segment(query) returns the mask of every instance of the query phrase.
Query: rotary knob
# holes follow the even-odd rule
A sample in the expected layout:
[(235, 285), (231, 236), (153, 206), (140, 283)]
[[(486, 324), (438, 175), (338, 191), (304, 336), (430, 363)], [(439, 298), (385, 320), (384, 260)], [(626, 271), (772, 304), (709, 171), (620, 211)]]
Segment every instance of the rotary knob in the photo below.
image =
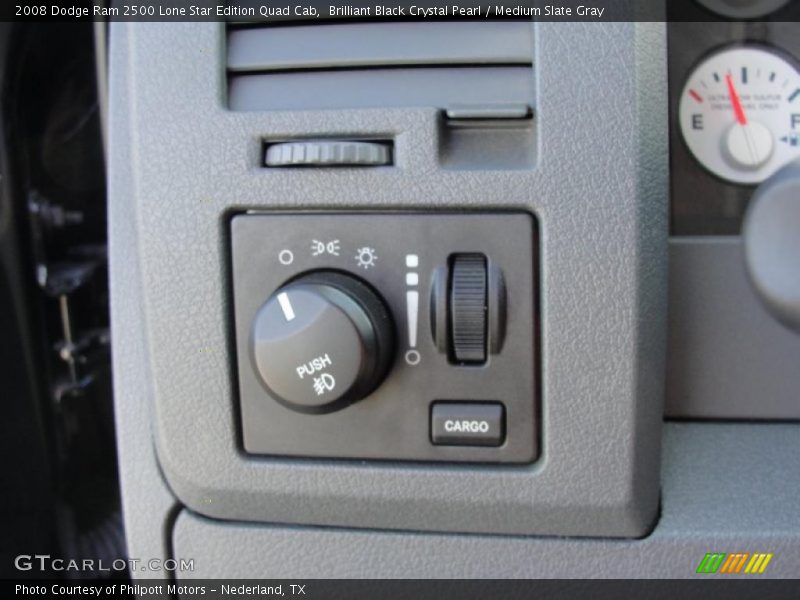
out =
[(452, 336), (452, 355), (458, 363), (483, 363), (486, 359), (487, 325), (487, 273), (485, 256), (478, 254), (467, 254), (458, 256), (453, 259), (450, 292), (450, 328)]
[(485, 255), (478, 253), (459, 253), (451, 256), (449, 268), (443, 266), (436, 269), (433, 279), (430, 310), (432, 335), (439, 351), (447, 355), (450, 362), (457, 365), (485, 365), (490, 354), (498, 354), (503, 346), (506, 326), (506, 289), (503, 274), (497, 266), (490, 264)]
[(369, 395), (385, 378), (395, 350), (395, 330), (391, 315), (383, 299), (367, 284), (353, 276), (331, 271), (312, 272), (294, 280), (276, 291), (257, 312), (251, 330), (252, 360), (263, 385), (274, 398), (291, 409), (308, 413), (326, 413), (338, 410)]
[(746, 214), (743, 229), (745, 260), (750, 280), (757, 294), (767, 309), (775, 318), (794, 331), (800, 333), (800, 269), (797, 264), (800, 253), (800, 159), (789, 164), (757, 188)]
[(381, 166), (391, 164), (391, 150), (389, 146), (375, 142), (371, 142), (340, 140), (311, 140), (307, 141), (285, 142), (270, 145), (266, 150), (265, 159), (265, 166), (272, 167), (301, 167), (350, 166)]

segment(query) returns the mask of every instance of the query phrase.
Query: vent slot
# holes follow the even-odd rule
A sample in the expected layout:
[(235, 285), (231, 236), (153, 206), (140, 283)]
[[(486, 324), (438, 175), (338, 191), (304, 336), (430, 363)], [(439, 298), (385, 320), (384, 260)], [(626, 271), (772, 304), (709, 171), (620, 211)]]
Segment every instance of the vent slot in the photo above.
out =
[(467, 64), (530, 65), (532, 53), (531, 23), (521, 22), (501, 22), (427, 23), (402, 22), (398, 23), (371, 23), (310, 26), (249, 28), (230, 31), (228, 41), (228, 68), (230, 72), (338, 68)]
[(229, 106), (234, 110), (293, 110), (428, 106), (447, 109), (453, 106), (486, 105), (508, 106), (532, 105), (533, 83), (531, 68), (533, 27), (530, 22), (414, 22), (330, 24), (310, 26), (230, 27), (228, 33)]

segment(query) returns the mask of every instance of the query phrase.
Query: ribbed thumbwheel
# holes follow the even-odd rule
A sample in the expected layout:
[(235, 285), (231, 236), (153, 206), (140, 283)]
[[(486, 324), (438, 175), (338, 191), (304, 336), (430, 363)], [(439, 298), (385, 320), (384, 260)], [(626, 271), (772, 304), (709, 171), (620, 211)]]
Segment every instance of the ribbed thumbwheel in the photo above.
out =
[(450, 326), (452, 357), (458, 363), (482, 363), (486, 361), (487, 321), (487, 276), (486, 257), (480, 254), (460, 254), (454, 258), (451, 267), (450, 302)]

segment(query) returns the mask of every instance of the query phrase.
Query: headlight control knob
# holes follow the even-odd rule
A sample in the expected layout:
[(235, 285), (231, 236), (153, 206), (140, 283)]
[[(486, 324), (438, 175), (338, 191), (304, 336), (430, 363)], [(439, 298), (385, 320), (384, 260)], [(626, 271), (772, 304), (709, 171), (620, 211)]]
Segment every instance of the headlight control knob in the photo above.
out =
[(395, 329), (391, 315), (384, 301), (370, 286), (353, 276), (333, 271), (319, 271), (310, 273), (292, 281), (275, 292), (259, 309), (252, 324), (250, 344), (254, 366), (263, 384), (275, 399), (292, 409), (308, 413), (325, 413), (338, 410), (369, 395), (384, 380), (395, 351)]

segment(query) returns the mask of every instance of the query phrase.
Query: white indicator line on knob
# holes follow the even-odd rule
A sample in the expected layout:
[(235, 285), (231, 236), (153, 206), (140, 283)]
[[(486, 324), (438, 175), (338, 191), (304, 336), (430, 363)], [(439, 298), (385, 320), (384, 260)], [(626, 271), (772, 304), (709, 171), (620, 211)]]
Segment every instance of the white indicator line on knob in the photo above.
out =
[(278, 301), (280, 305), (284, 315), (287, 321), (291, 321), (295, 318), (295, 314), (287, 293), (282, 291), (277, 297)]
[(406, 295), (407, 305), (408, 328), (409, 344), (411, 348), (415, 348), (417, 344), (417, 333), (418, 309), (419, 293), (416, 291), (407, 291)]

